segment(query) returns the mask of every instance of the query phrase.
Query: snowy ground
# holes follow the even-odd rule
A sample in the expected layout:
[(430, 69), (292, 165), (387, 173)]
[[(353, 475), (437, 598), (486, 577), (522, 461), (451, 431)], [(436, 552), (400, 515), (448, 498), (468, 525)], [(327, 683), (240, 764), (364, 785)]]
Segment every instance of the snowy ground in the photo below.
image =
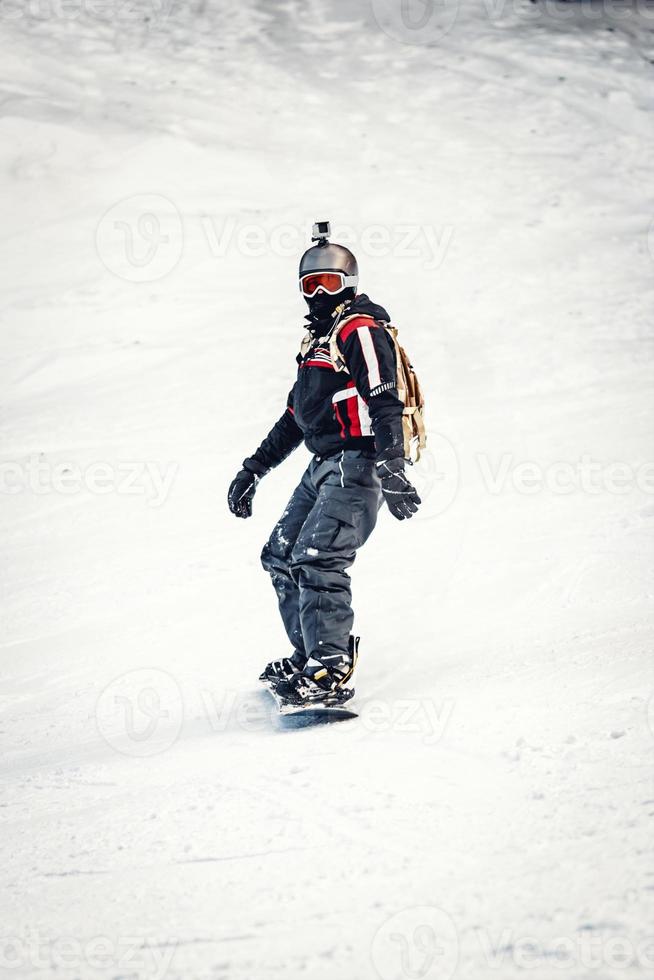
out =
[[(70, 4), (2, 1), (0, 66), (2, 487), (2, 877), (0, 967), (14, 977), (301, 978), (593, 978), (646, 977), (654, 970), (653, 744), (651, 580), (654, 477), (650, 396), (654, 246), (652, 187), (654, 7), (445, 3), (430, 17), (402, 22), (396, 0), (267, 0)], [(427, 388), (432, 452), (414, 473), (426, 504), (411, 524), (384, 519), (353, 570), (358, 632), (363, 636), (357, 721), (311, 727), (274, 717), (255, 680), (264, 661), (286, 651), (270, 586), (258, 565), (259, 550), (308, 458), (302, 449), (260, 486), (251, 522), (231, 519), (224, 500), (228, 481), (283, 408), (304, 312), (295, 288), (296, 262), (312, 220), (329, 217), (358, 250), (366, 291), (390, 308)]]

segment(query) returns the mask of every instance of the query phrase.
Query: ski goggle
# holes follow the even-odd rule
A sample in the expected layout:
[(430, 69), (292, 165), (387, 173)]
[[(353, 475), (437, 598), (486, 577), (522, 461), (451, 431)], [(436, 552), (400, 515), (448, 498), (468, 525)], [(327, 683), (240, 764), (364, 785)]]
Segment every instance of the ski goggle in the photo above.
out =
[(347, 287), (352, 286), (356, 287), (358, 280), (358, 276), (347, 276), (340, 272), (328, 271), (330, 272), (319, 272), (306, 274), (300, 278), (300, 289), (303, 295), (307, 298), (311, 298), (316, 295), (317, 291), (321, 289), (326, 293), (333, 295), (337, 294)]

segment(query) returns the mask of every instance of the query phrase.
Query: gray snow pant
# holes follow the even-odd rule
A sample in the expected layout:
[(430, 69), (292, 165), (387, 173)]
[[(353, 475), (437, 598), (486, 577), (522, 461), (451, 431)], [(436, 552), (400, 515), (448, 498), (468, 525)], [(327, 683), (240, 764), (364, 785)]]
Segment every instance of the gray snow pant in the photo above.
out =
[(312, 459), (262, 552), (262, 565), (271, 575), (284, 625), (293, 648), (303, 654), (320, 659), (324, 654), (346, 654), (353, 621), (350, 580), (346, 570), (354, 561), (356, 551), (365, 543), (375, 526), (382, 499), (381, 486), (373, 458), (359, 451), (344, 451), (333, 457)]

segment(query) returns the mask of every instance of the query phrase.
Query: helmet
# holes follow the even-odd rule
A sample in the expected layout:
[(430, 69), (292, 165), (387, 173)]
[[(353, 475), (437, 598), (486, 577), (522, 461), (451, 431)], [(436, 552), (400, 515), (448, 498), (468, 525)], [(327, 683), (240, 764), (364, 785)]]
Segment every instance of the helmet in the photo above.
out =
[(313, 300), (322, 295), (326, 301), (328, 296), (334, 297), (336, 304), (355, 295), (358, 284), (358, 266), (356, 258), (350, 250), (343, 246), (329, 241), (331, 231), (329, 222), (316, 222), (313, 227), (313, 240), (318, 242), (305, 252), (300, 262), (299, 271), (300, 290), (311, 306)]
[(350, 250), (341, 245), (322, 239), (318, 244), (308, 249), (301, 258), (299, 269), (300, 278), (312, 272), (331, 271), (340, 272), (349, 277), (358, 277), (358, 266), (356, 258)]

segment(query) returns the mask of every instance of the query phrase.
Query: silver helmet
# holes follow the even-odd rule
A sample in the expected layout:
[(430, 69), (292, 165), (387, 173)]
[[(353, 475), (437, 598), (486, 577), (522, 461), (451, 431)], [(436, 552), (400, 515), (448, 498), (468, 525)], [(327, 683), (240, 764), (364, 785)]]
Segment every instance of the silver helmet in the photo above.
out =
[(346, 247), (329, 241), (330, 229), (330, 222), (318, 222), (314, 225), (312, 241), (317, 241), (317, 244), (308, 249), (302, 256), (299, 267), (299, 279), (311, 273), (322, 272), (338, 272), (343, 274), (345, 278), (344, 286), (352, 286), (355, 290), (358, 285), (358, 265), (354, 254)]

